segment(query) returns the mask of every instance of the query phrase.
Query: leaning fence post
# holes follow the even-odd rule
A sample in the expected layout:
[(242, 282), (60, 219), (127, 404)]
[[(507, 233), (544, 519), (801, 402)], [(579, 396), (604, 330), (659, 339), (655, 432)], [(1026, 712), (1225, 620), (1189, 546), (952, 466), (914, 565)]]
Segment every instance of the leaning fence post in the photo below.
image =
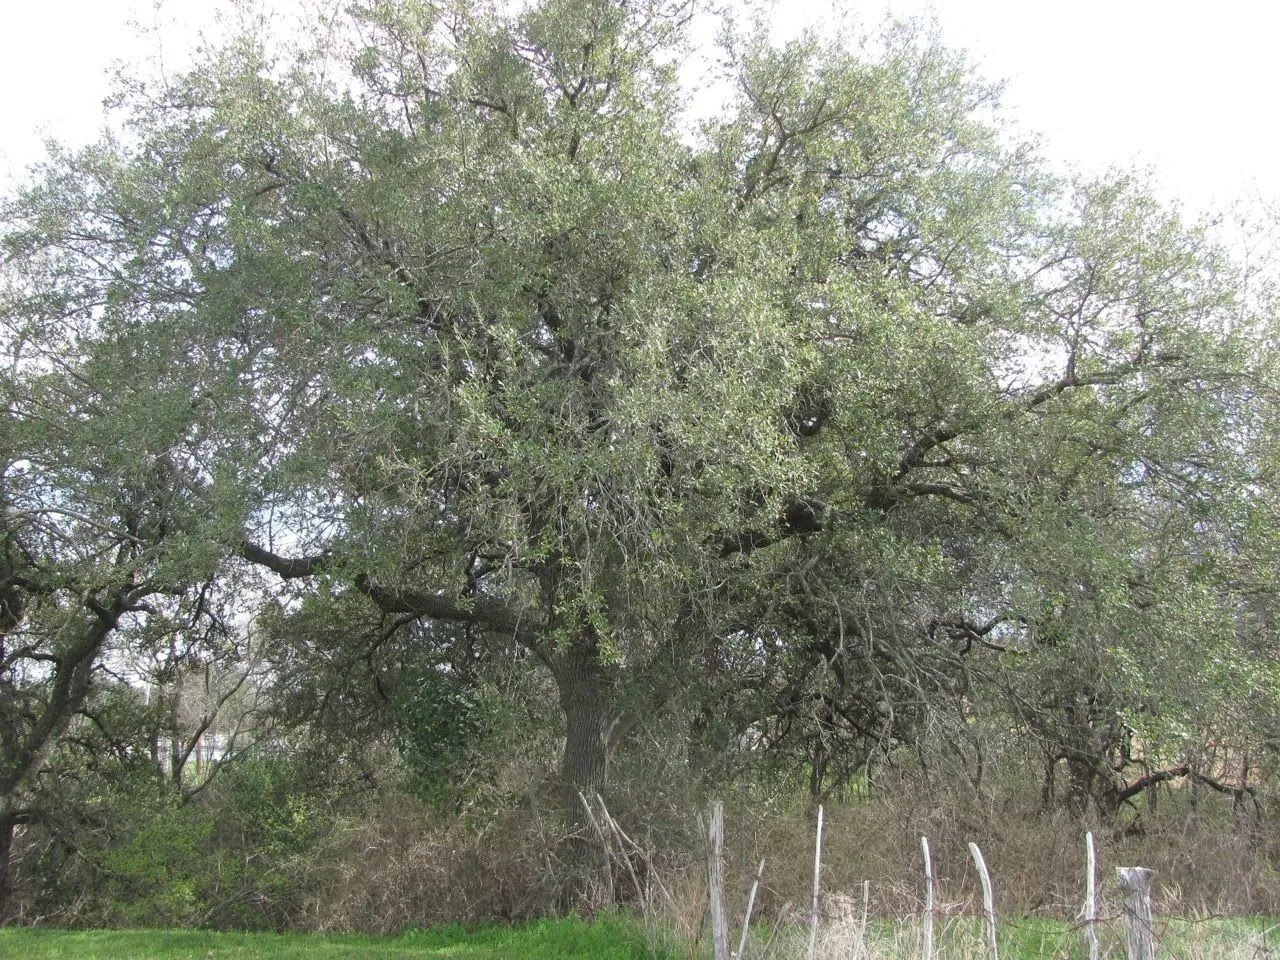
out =
[(929, 845), (927, 837), (921, 836), (921, 845), (924, 863), (925, 885), (925, 902), (922, 920), (922, 931), (923, 945), (922, 960), (932, 960), (934, 941), (933, 935), (934, 903), (933, 878)]
[(708, 871), (709, 905), (711, 914), (714, 952), (714, 960), (729, 960), (728, 934), (726, 917), (724, 909), (724, 864), (723, 859), (724, 815), (723, 802), (717, 800), (713, 807), (709, 836), (708, 853)]
[(986, 929), (989, 955), (991, 960), (998, 960), (998, 952), (996, 936), (996, 923), (992, 885), (987, 867), (981, 851), (976, 843), (970, 842), (969, 848), (981, 881), (986, 919)]
[(755, 899), (766, 861), (762, 858), (757, 869), (750, 891), (737, 951), (734, 955), (735, 960), (744, 960), (746, 953), (746, 946)]
[(1093, 834), (1090, 830), (1086, 835), (1086, 894), (1082, 920), (1084, 927), (1084, 937), (1087, 947), (1089, 960), (1098, 960), (1100, 947), (1096, 926), (1097, 917), (1096, 896), (1096, 860)]
[(1127, 960), (1156, 960), (1150, 893), (1155, 871), (1141, 867), (1118, 867), (1116, 871), (1118, 884), (1124, 894), (1124, 911), (1123, 920)]

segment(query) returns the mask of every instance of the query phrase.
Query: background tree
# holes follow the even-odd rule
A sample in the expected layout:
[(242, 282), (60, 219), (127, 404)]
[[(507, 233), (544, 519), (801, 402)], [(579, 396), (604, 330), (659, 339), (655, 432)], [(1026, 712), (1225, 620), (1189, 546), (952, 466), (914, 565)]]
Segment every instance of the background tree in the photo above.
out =
[[(76, 176), (49, 168), (50, 179), (7, 210), (0, 338), (6, 352), (2, 385), (6, 408), (0, 451), (0, 575), (3, 615), (0, 619), (0, 918), (7, 912), (9, 850), (16, 826), (42, 817), (42, 790), (57, 779), (56, 762), (74, 740), (127, 737), (129, 731), (107, 729), (100, 707), (126, 679), (130, 649), (141, 655), (175, 642), (202, 657), (226, 656), (230, 632), (220, 594), (236, 582), (216, 544), (225, 537), (209, 471), (215, 399), (199, 392), (200, 369), (175, 366), (160, 345), (161, 329), (183, 305), (175, 287), (162, 297), (142, 277), (159, 282), (145, 241), (118, 229), (133, 210), (132, 188), (111, 148), (91, 150), (75, 159)], [(85, 723), (101, 728), (85, 738)]]

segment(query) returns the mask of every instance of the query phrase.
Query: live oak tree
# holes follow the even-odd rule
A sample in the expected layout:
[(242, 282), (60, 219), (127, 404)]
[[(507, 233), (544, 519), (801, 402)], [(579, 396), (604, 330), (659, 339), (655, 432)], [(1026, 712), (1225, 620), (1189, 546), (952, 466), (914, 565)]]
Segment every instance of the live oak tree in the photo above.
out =
[[(94, 638), (126, 615), (147, 617), (142, 595), (257, 568), (311, 594), (311, 603), (364, 604), (381, 631), (416, 630), (425, 642), (527, 661), (553, 679), (565, 725), (560, 784), (567, 810), (608, 783), (610, 758), (640, 722), (672, 704), (731, 723), (729, 742), (767, 745), (803, 728), (816, 785), (850, 743), (897, 742), (939, 704), (964, 712), (974, 660), (1014, 677), (1013, 702), (1049, 715), (1063, 706), (1034, 698), (1035, 666), (1060, 656), (1105, 673), (1169, 648), (1191, 666), (1234, 644), (1229, 618), (1243, 581), (1207, 572), (1230, 552), (1199, 534), (1249, 522), (1271, 491), (1255, 446), (1272, 399), (1261, 341), (1229, 260), (1126, 178), (1064, 185), (998, 122), (996, 96), (953, 53), (907, 29), (862, 45), (809, 37), (777, 49), (755, 33), (727, 34), (725, 104), (698, 127), (677, 81), (691, 6), (662, 0), (546, 0), (516, 14), (478, 4), (370, 0), (291, 53), (244, 36), (168, 84), (124, 88), (122, 133), (81, 154), (55, 156), (5, 209), (7, 351), (16, 356), (26, 334), (79, 322), (22, 375), (72, 385), (88, 399), (11, 416), (35, 443), (82, 464), (109, 463), (101, 496), (116, 509), (83, 522), (114, 545), (94, 548), (57, 610)], [(20, 448), (9, 462), (6, 492), (37, 458)], [(81, 512), (69, 477), (47, 507)], [(153, 556), (167, 577), (137, 571), (137, 553)], [(135, 502), (154, 511), (127, 527)]]
[[(230, 636), (216, 584), (231, 583), (216, 545), (220, 537), (197, 464), (205, 457), (208, 419), (192, 392), (195, 383), (149, 350), (162, 305), (98, 300), (105, 261), (79, 257), (64, 246), (56, 286), (41, 286), (40, 266), (22, 256), (6, 258), (3, 332), (6, 360), (0, 380), (6, 406), (0, 440), (0, 921), (8, 915), (10, 850), (18, 826), (44, 820), (52, 810), (48, 798), (62, 789), (60, 762), (75, 745), (96, 741), (106, 750), (125, 732), (109, 720), (111, 690), (123, 686), (129, 650), (142, 654), (176, 640), (189, 660), (207, 658)], [(72, 189), (44, 193), (42, 215), (52, 221), (84, 199)], [(16, 230), (5, 239), (22, 243)], [(53, 829), (69, 844), (67, 830)]]

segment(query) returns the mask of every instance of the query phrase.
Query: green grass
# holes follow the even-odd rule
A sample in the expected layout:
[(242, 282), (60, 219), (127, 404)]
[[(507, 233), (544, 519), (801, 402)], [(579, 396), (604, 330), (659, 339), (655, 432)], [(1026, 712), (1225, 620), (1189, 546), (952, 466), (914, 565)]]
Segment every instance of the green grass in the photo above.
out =
[(8, 960), (313, 960), (434, 960), (453, 957), (459, 960), (596, 960), (646, 960), (649, 956), (637, 927), (622, 918), (608, 918), (591, 923), (575, 919), (544, 921), (517, 927), (487, 927), (469, 931), (458, 927), (388, 937), (341, 935), (221, 933), (202, 931), (139, 930), (123, 931), (65, 931), (46, 929), (0, 929), (0, 956)]
[[(621, 917), (607, 917), (591, 923), (576, 919), (548, 920), (518, 927), (446, 928), (389, 937), (359, 935), (257, 934), (173, 930), (69, 931), (43, 929), (0, 928), (0, 957), (11, 960), (321, 960), (650, 960), (638, 924)], [(1215, 918), (1201, 922), (1175, 920), (1160, 925), (1161, 955), (1184, 960), (1250, 960), (1273, 955), (1280, 930), (1270, 918)], [(1035, 919), (1000, 923), (1001, 960), (1075, 960), (1084, 956), (1077, 928), (1067, 922)], [(918, 960), (920, 931), (914, 923), (876, 922), (869, 927), (866, 944), (873, 960)], [(938, 960), (971, 960), (985, 956), (981, 920), (958, 917), (938, 926)], [(852, 956), (849, 931), (828, 927), (820, 940), (818, 956), (826, 960)], [(775, 960), (792, 960), (806, 956), (807, 927), (788, 928), (775, 947)], [(1122, 957), (1117, 930), (1108, 925), (1101, 931), (1105, 958)], [(710, 956), (705, 943), (700, 956)], [(672, 955), (685, 956), (684, 948)]]

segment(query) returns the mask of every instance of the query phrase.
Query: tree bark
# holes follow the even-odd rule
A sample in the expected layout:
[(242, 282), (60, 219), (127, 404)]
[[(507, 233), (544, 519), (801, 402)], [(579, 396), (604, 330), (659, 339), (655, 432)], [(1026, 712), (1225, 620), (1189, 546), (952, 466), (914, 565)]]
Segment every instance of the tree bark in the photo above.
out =
[(0, 759), (0, 804), (13, 804), (24, 785), (44, 761), (88, 694), (95, 665), (108, 637), (116, 627), (119, 618), (137, 597), (121, 594), (115, 598), (110, 608), (95, 605), (94, 615), (84, 621), (80, 636), (56, 659), (48, 696), (28, 730), (7, 747)]
[(566, 725), (566, 737), (560, 772), (560, 785), (564, 793), (564, 809), (571, 825), (579, 825), (582, 816), (578, 792), (589, 797), (604, 790), (608, 782), (609, 765), (621, 716), (614, 685), (607, 669), (600, 661), (594, 643), (576, 641), (551, 662)]
[(616, 742), (621, 712), (612, 670), (600, 661), (597, 646), (589, 636), (578, 637), (567, 647), (547, 659), (555, 680), (564, 717), (566, 734), (558, 781), (558, 799), (565, 833), (559, 854), (566, 868), (559, 896), (565, 909), (599, 906), (608, 886), (599, 882), (600, 863), (593, 855), (593, 839), (580, 798), (605, 793), (609, 778), (609, 764)]
[(13, 841), (18, 819), (11, 810), (3, 810), (0, 814), (0, 926), (6, 925), (12, 911), (12, 887), (11, 858)]

